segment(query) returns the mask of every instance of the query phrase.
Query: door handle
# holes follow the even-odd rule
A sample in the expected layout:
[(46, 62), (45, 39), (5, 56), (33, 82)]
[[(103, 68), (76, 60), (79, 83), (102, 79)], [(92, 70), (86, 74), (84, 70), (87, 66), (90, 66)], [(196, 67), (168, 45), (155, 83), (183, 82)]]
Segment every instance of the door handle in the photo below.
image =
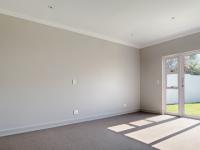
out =
[(184, 88), (184, 77), (182, 77), (181, 82), (182, 86), (181, 84), (182, 88)]

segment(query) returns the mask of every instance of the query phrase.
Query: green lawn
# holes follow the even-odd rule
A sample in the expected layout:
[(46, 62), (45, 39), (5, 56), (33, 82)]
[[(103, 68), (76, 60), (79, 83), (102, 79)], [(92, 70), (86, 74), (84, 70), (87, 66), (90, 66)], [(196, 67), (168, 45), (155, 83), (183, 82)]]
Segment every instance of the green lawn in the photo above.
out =
[[(188, 103), (190, 104), (185, 104), (185, 114), (189, 115), (200, 116), (200, 103)], [(174, 104), (172, 105), (167, 105), (167, 112), (173, 113), (177, 113), (178, 111), (178, 105)]]

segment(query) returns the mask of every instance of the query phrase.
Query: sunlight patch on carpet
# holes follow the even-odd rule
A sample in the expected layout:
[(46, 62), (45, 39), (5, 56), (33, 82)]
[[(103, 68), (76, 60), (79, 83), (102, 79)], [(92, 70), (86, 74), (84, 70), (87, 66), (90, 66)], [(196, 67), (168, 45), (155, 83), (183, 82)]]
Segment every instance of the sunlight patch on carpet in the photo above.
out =
[(138, 140), (144, 143), (149, 144), (165, 137), (182, 130), (192, 126), (199, 123), (200, 121), (191, 119), (184, 118), (181, 118), (174, 120), (150, 127), (126, 134), (124, 135), (130, 138)]
[(139, 121), (130, 122), (129, 124), (137, 126), (142, 126), (147, 125), (153, 123), (153, 122), (146, 120), (137, 120)]
[(165, 115), (158, 115), (160, 116), (151, 117), (146, 119), (146, 120), (154, 122), (158, 122), (165, 121), (166, 120), (175, 118), (177, 116)]
[(152, 146), (155, 148), (161, 149), (164, 150), (200, 150), (200, 140), (199, 142), (200, 136), (200, 126), (196, 126), (198, 127), (195, 127), (177, 135), (173, 137), (163, 141)]
[(120, 125), (114, 126), (107, 128), (110, 130), (116, 132), (120, 132), (131, 129), (136, 128), (134, 127), (126, 124), (122, 124)]

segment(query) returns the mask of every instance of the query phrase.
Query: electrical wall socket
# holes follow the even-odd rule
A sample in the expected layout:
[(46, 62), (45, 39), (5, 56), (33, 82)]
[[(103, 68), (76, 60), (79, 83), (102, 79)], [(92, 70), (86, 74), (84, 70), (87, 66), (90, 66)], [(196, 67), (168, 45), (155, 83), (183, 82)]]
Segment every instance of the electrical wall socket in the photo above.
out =
[(157, 80), (156, 83), (158, 85), (160, 85), (160, 80)]
[(127, 106), (127, 104), (123, 104), (123, 107), (126, 108)]
[(79, 113), (79, 111), (80, 110), (77, 109), (73, 110), (73, 114), (76, 115), (80, 114)]

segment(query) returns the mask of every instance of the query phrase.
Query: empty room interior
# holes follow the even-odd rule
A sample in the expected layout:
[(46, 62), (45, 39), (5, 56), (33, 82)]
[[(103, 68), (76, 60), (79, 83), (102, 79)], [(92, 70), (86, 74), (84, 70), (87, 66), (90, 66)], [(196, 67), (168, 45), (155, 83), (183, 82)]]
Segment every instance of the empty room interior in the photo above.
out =
[(0, 150), (200, 150), (200, 0), (195, 0), (65, 0), (0, 0)]

